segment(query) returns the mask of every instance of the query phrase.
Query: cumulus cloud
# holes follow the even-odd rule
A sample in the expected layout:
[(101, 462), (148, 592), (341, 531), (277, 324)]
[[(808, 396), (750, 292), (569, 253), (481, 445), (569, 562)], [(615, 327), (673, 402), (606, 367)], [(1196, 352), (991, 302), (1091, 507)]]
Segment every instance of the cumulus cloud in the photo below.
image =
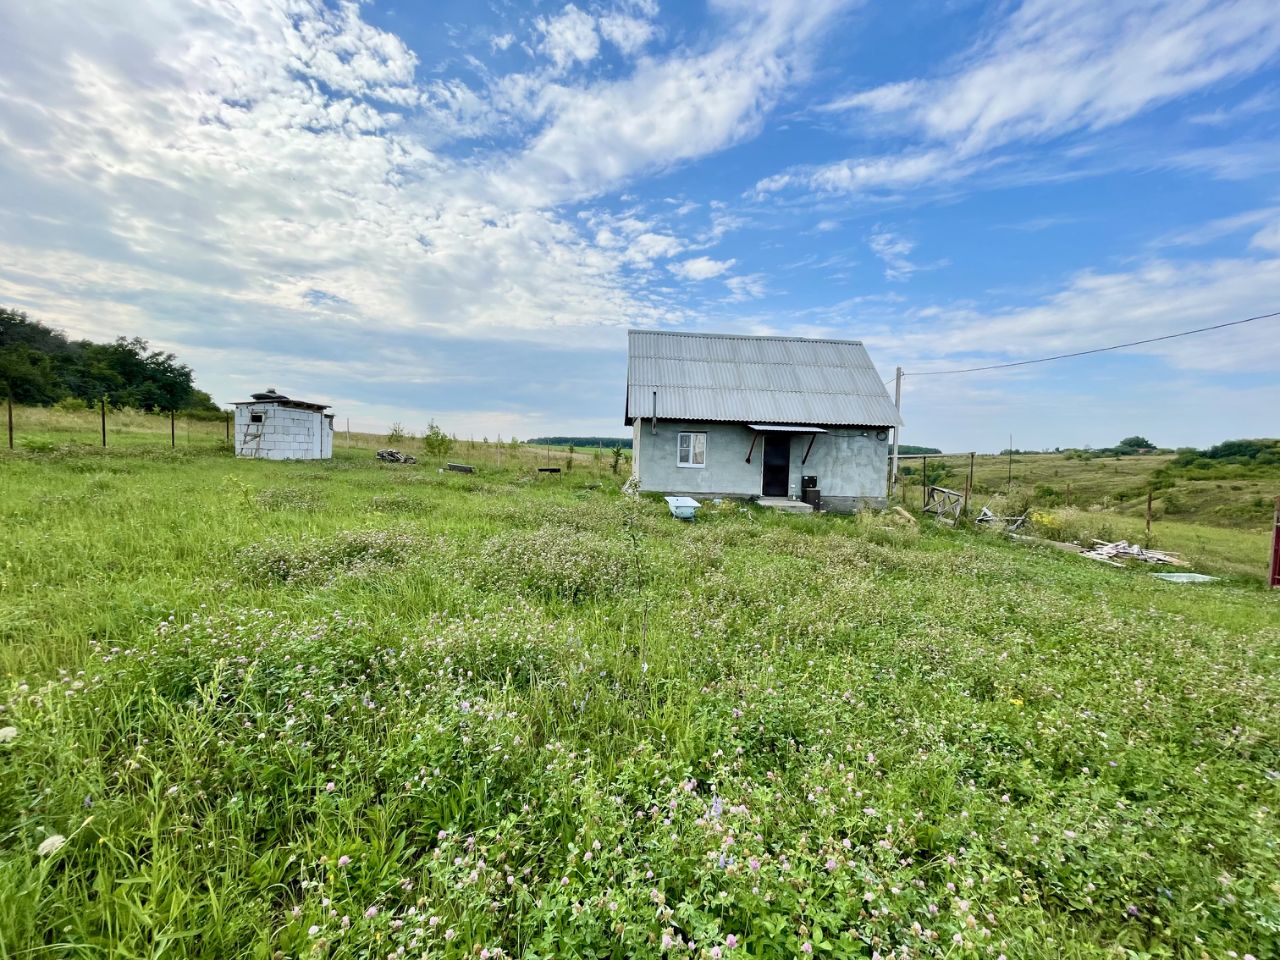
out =
[(611, 14), (599, 19), (599, 30), (604, 37), (626, 55), (633, 55), (642, 49), (655, 35), (655, 26), (649, 20), (622, 14)]
[(536, 27), (543, 35), (541, 48), (553, 61), (557, 67), (562, 69), (576, 62), (586, 63), (594, 59), (599, 52), (600, 38), (595, 19), (572, 4), (567, 4), (558, 16), (551, 18), (537, 18)]
[(711, 279), (720, 275), (733, 267), (736, 261), (732, 259), (719, 261), (705, 256), (701, 256), (670, 264), (668, 268), (675, 274), (684, 279), (694, 281), (701, 281)]

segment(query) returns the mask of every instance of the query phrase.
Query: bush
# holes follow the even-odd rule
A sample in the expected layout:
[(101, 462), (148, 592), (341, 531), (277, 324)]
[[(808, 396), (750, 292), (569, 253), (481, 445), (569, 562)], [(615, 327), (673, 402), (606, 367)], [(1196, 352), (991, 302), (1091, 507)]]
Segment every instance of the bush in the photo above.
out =
[(436, 458), (444, 458), (449, 454), (453, 446), (453, 439), (447, 434), (433, 420), (429, 422), (428, 430), (423, 439), (424, 450), (428, 456)]

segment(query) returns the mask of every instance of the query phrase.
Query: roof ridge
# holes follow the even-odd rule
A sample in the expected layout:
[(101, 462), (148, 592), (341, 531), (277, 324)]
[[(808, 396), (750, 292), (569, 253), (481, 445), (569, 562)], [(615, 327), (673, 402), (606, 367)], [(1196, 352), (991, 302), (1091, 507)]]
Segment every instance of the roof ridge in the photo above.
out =
[(827, 343), (865, 346), (864, 341), (832, 338), (814, 338), (789, 335), (763, 335), (720, 333), (689, 331), (672, 331), (641, 328), (629, 328), (627, 332), (629, 336), (635, 334), (704, 338), (735, 339), (757, 341), (789, 341), (807, 343)]

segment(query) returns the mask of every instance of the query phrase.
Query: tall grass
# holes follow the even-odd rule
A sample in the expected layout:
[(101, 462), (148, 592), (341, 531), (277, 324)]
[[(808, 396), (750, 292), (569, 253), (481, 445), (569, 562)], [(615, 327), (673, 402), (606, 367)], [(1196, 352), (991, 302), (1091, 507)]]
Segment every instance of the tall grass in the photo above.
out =
[(1280, 705), (1277, 599), (1243, 580), (1188, 589), (964, 531), (898, 524), (894, 517), (792, 517), (724, 503), (687, 525), (670, 519), (661, 503), (622, 498), (608, 464), (585, 456), (566, 477), (538, 476), (537, 452), (456, 448), (449, 457), (482, 466), (474, 476), (383, 464), (340, 441), (333, 462), (239, 462), (212, 448), (61, 449), (3, 457), (0, 635), (4, 681), (0, 741), (0, 958), (33, 956), (854, 957), (1272, 956), (1280, 951), (1276, 806)]

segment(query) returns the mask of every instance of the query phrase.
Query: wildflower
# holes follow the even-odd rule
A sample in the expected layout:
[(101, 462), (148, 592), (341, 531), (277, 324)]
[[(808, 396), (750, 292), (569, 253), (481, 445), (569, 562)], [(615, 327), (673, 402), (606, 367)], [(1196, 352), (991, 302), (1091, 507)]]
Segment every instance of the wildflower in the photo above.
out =
[(671, 950), (674, 946), (674, 941), (670, 933), (664, 932), (661, 942), (661, 950), (665, 952)]
[(341, 855), (337, 862), (339, 867), (345, 867), (350, 864), (351, 858), (347, 855)]
[(451, 941), (456, 938), (457, 934), (456, 930), (453, 928), (448, 928), (445, 932), (444, 937), (446, 941)]
[(52, 834), (45, 839), (39, 846), (37, 851), (39, 855), (43, 857), (52, 855), (59, 851), (66, 843), (66, 839), (63, 835), (57, 834)]
[(308, 932), (309, 936), (315, 937), (320, 931), (320, 927), (317, 925), (313, 925), (308, 928)]
[(330, 781), (325, 784), (325, 792), (331, 793), (335, 791), (336, 785), (334, 781)]
[(755, 857), (751, 857), (748, 862), (749, 869), (753, 872), (758, 872), (761, 868), (761, 861)]
[(722, 954), (722, 949), (718, 946), (713, 946), (710, 951), (711, 960), (721, 960)]
[(810, 941), (805, 941), (801, 946), (801, 951), (805, 954), (810, 956), (813, 952), (813, 947)]
[(365, 919), (372, 919), (377, 916), (378, 912), (378, 908), (375, 906), (370, 906), (364, 913)]
[(5, 726), (0, 729), (0, 743), (7, 743), (12, 741), (18, 736), (18, 729), (14, 726)]
[(736, 935), (730, 934), (726, 937), (725, 946), (728, 949), (735, 949), (738, 945), (738, 940)]

